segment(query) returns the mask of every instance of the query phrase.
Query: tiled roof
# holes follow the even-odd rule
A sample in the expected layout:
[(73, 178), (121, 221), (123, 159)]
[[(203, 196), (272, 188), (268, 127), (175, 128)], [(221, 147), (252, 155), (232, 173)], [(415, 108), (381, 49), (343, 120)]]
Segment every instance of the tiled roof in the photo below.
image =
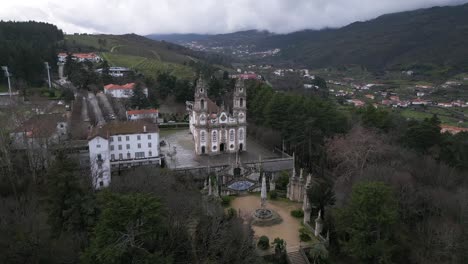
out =
[(206, 100), (207, 108), (207, 112), (210, 114), (214, 113), (218, 113), (219, 111), (219, 107), (216, 105), (217, 104), (210, 99), (208, 97)]
[[(73, 53), (72, 56), (78, 58), (89, 59), (93, 59), (97, 57), (98, 56), (94, 53)], [(67, 56), (67, 53), (59, 53), (58, 56)]]
[(62, 114), (43, 114), (34, 116), (26, 121), (14, 130), (15, 133), (19, 133), (24, 132), (26, 133), (28, 137), (41, 138), (47, 138), (53, 135), (57, 130), (57, 123), (62, 122), (66, 122), (67, 118)]
[(90, 140), (97, 136), (104, 137), (102, 138), (107, 138), (114, 135), (135, 134), (146, 133), (154, 133), (159, 131), (158, 125), (147, 121), (140, 120), (138, 121), (132, 121), (116, 122), (108, 123), (102, 126), (93, 128), (88, 138)]
[(127, 115), (132, 115), (147, 114), (158, 113), (158, 110), (156, 109), (142, 109), (140, 110), (131, 110), (127, 111)]
[(113, 84), (109, 84), (105, 86), (104, 87), (105, 90), (120, 90), (124, 89), (126, 90), (130, 90), (134, 89), (135, 85), (135, 83), (128, 83), (124, 85)]

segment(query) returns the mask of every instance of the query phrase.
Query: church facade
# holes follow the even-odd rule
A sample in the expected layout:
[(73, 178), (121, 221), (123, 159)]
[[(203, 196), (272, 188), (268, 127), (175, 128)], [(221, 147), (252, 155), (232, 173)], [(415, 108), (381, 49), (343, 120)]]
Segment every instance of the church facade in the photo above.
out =
[(247, 110), (246, 103), (246, 92), (242, 78), (238, 79), (236, 83), (233, 95), (233, 107), (232, 112), (226, 111), (223, 106), (219, 107), (207, 96), (207, 87), (205, 82), (200, 76), (195, 89), (194, 102), (186, 102), (187, 108), (190, 118), (190, 132), (192, 133), (195, 145), (195, 153), (198, 155), (215, 155), (223, 153), (233, 153), (247, 150), (246, 141), (247, 124), (246, 117)]

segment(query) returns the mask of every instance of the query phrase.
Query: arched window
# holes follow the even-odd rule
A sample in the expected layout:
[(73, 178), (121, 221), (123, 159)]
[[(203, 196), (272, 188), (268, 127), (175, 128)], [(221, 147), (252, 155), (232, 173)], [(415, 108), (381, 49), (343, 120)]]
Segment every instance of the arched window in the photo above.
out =
[(212, 134), (212, 142), (217, 142), (217, 131), (213, 131)]
[(240, 98), (240, 107), (243, 107), (243, 98)]
[(204, 100), (202, 99), (200, 103), (201, 107), (201, 109), (204, 109)]
[(234, 130), (230, 130), (230, 131), (229, 135), (230, 141), (234, 141)]

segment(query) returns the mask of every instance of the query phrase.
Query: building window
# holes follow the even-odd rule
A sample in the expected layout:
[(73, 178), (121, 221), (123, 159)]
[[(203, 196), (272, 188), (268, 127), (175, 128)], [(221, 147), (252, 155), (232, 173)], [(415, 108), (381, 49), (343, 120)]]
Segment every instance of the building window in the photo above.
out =
[(150, 158), (152, 155), (152, 151), (148, 151), (150, 152), (148, 154)]
[(135, 152), (135, 158), (138, 158), (136, 159), (140, 158), (144, 158), (145, 157), (145, 153), (143, 152)]
[(202, 130), (200, 134), (201, 140), (201, 142), (205, 142), (205, 132), (203, 131)]
[(119, 155), (119, 159), (122, 160), (123, 158), (123, 154), (121, 152)]
[(130, 144), (126, 144), (126, 148), (127, 150), (130, 149)]
[(109, 138), (110, 142), (113, 142), (113, 140), (114, 142), (113, 137), (111, 137)]
[(130, 136), (126, 136), (126, 141), (129, 141), (130, 140)]
[(127, 159), (130, 159), (131, 157), (131, 155), (128, 151), (127, 155)]
[(152, 143), (150, 141), (148, 144), (148, 148), (151, 148), (152, 147)]
[(139, 147), (137, 148), (141, 148), (141, 144), (139, 142), (137, 146)]
[(137, 140), (141, 140), (141, 136), (139, 134), (137, 137)]
[(110, 150), (113, 151), (114, 149), (114, 145), (110, 145)]
[(122, 145), (118, 145), (118, 150), (122, 150)]
[(243, 129), (240, 129), (239, 132), (239, 140), (243, 140), (244, 136)]
[(100, 187), (103, 187), (104, 184), (103, 181), (100, 181), (99, 183)]
[(118, 141), (120, 142), (121, 141), (121, 137), (119, 135), (118, 137)]
[(200, 103), (201, 105), (201, 109), (204, 109), (204, 100), (202, 99)]
[(147, 135), (149, 141), (150, 139), (151, 141), (151, 135)]
[(99, 171), (98, 178), (103, 178), (103, 172), (101, 171), (100, 173)]
[(243, 98), (240, 98), (240, 107), (243, 107), (243, 102), (244, 104), (243, 99)]
[(102, 145), (98, 144), (97, 143), (96, 148), (101, 148), (101, 146)]
[(115, 155), (113, 154), (111, 154), (111, 160), (114, 160), (115, 159)]
[(230, 130), (230, 131), (229, 135), (230, 141), (234, 141), (234, 130)]
[(213, 131), (212, 134), (212, 142), (217, 142), (217, 131)]

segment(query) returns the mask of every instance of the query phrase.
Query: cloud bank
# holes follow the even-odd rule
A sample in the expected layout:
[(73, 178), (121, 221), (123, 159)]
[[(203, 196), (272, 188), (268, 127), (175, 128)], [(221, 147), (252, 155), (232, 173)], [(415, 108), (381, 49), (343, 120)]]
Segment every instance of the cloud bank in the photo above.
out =
[(0, 0), (0, 19), (22, 21), (34, 20), (52, 23), (56, 25), (67, 33), (107, 33), (111, 34), (134, 33), (140, 34), (161, 33), (225, 33), (250, 29), (267, 30), (278, 33), (285, 33), (305, 29), (319, 29), (327, 27), (340, 27), (356, 21), (365, 21), (387, 13), (391, 13), (435, 6), (466, 4), (468, 0), (225, 0), (74, 0)]

